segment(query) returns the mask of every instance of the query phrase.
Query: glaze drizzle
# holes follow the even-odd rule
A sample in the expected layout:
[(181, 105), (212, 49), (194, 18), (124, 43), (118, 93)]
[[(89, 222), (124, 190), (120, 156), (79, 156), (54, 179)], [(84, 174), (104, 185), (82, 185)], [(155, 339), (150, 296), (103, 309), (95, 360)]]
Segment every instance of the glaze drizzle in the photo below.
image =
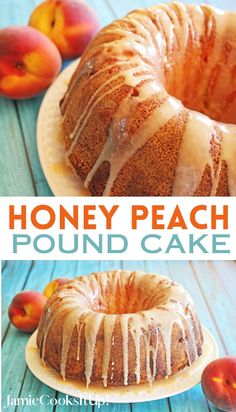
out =
[[(86, 77), (87, 86), (105, 71), (118, 67), (105, 82), (101, 82), (83, 108), (69, 135), (71, 141), (66, 156), (72, 164), (76, 148), (89, 122), (97, 121), (94, 117), (95, 110), (103, 105), (106, 99), (125, 85), (130, 88), (130, 92), (119, 104), (112, 118), (103, 149), (84, 180), (85, 187), (89, 188), (101, 165), (107, 161), (110, 165), (110, 173), (105, 185), (103, 196), (110, 195), (121, 170), (135, 153), (141, 148), (171, 119), (185, 107), (194, 107), (197, 111), (189, 110), (186, 125), (183, 132), (171, 194), (178, 196), (194, 195), (197, 191), (206, 166), (210, 167), (211, 189), (209, 195), (213, 196), (217, 195), (223, 162), (227, 167), (227, 182), (229, 194), (236, 197), (236, 126), (222, 123), (224, 119), (229, 123), (235, 121), (236, 104), (234, 99), (236, 95), (235, 70), (236, 51), (234, 46), (236, 37), (235, 29), (236, 13), (225, 13), (207, 5), (195, 6), (174, 2), (170, 4), (160, 5), (132, 12), (122, 20), (118, 20), (100, 32), (81, 61), (80, 68), (73, 78), (63, 103), (63, 121), (67, 120), (73, 100), (70, 95), (80, 86), (80, 80)], [(151, 98), (160, 103), (132, 135), (127, 131), (127, 121), (140, 103)], [(216, 127), (219, 131), (221, 148), (216, 166), (213, 161), (211, 147), (211, 137)], [(221, 122), (210, 119), (212, 112), (215, 117), (220, 118)], [(89, 58), (99, 50), (99, 56)], [(133, 97), (132, 90), (136, 90), (138, 94)], [(191, 55), (196, 61), (191, 62)]]
[(185, 353), (189, 366), (199, 356), (196, 339), (201, 340), (201, 330), (195, 311), (192, 299), (180, 284), (173, 282), (169, 279), (159, 275), (117, 270), (119, 271), (96, 273), (76, 279), (64, 286), (54, 293), (47, 306), (39, 327), (39, 339), (38, 344), (43, 362), (47, 364), (47, 343), (52, 337), (55, 321), (63, 315), (62, 343), (60, 365), (60, 372), (63, 378), (67, 378), (67, 366), (72, 336), (76, 330), (77, 335), (76, 362), (80, 361), (81, 344), (85, 346), (84, 365), (84, 374), (87, 386), (91, 383), (94, 365), (97, 339), (103, 340), (101, 357), (102, 361), (101, 380), (105, 387), (112, 383), (113, 376), (117, 371), (116, 350), (116, 339), (117, 327), (120, 328), (122, 341), (123, 377), (123, 385), (129, 385), (129, 352), (132, 341), (135, 349), (135, 375), (137, 385), (141, 380), (141, 365), (140, 356), (144, 349), (146, 356), (146, 379), (150, 384), (158, 377), (158, 352), (161, 338), (164, 345), (166, 364), (165, 376), (170, 376), (172, 372), (172, 340), (173, 328), (178, 326), (184, 343)]

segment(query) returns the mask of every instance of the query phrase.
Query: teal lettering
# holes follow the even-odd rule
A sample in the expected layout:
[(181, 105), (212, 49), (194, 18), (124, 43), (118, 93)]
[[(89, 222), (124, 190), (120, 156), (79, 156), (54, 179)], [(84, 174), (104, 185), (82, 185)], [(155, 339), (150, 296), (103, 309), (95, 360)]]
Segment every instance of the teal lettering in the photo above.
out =
[(103, 251), (103, 235), (99, 234), (98, 237), (98, 243), (96, 244), (92, 239), (90, 236), (85, 234), (83, 237), (83, 251), (84, 253), (88, 253), (88, 245), (91, 245), (98, 253), (102, 253)]
[(69, 254), (71, 253), (75, 253), (78, 249), (78, 235), (74, 235), (73, 237), (74, 241), (73, 243), (73, 247), (69, 249), (65, 249), (64, 246), (65, 241), (64, 243), (63, 241), (64, 239), (62, 234), (59, 234), (59, 251), (63, 253)]
[(171, 238), (171, 239), (166, 250), (166, 253), (169, 253), (171, 249), (179, 249), (181, 253), (185, 253), (184, 247), (183, 246), (180, 240), (178, 235), (173, 235)]
[(24, 235), (14, 234), (13, 237), (13, 253), (17, 253), (18, 251), (18, 246), (29, 245), (31, 242), (31, 237), (28, 235)]
[(189, 251), (190, 253), (194, 253), (194, 247), (197, 246), (201, 249), (203, 253), (208, 253), (207, 249), (201, 244), (201, 241), (209, 235), (204, 234), (195, 240), (194, 241), (194, 236), (192, 233), (189, 237), (189, 243), (190, 243), (189, 247)]
[[(126, 237), (123, 235), (115, 234), (113, 235), (108, 235), (108, 253), (123, 253), (127, 250), (128, 246), (128, 241)], [(120, 239), (122, 243), (122, 247), (120, 249), (116, 248), (116, 250), (113, 246), (113, 240), (116, 239)]]
[[(40, 253), (45, 254), (52, 252), (55, 246), (55, 241), (53, 237), (49, 235), (44, 234), (36, 236), (33, 242), (33, 246), (36, 252)], [(45, 249), (39, 248), (38, 244), (40, 240), (41, 242), (43, 239), (43, 245), (45, 245), (47, 239), (49, 242), (49, 246), (44, 248)]]
[(213, 253), (230, 253), (230, 250), (228, 249), (219, 249), (218, 246), (226, 246), (226, 242), (224, 241), (220, 241), (217, 239), (229, 239), (230, 237), (230, 235), (228, 234), (213, 234), (212, 239), (212, 247)]
[(148, 248), (147, 243), (148, 240), (150, 239), (154, 239), (159, 241), (161, 238), (161, 236), (159, 235), (147, 235), (142, 239), (141, 244), (141, 246), (143, 250), (147, 253), (154, 254), (154, 253), (158, 253), (162, 251), (161, 247), (155, 248), (157, 249), (152, 249)]

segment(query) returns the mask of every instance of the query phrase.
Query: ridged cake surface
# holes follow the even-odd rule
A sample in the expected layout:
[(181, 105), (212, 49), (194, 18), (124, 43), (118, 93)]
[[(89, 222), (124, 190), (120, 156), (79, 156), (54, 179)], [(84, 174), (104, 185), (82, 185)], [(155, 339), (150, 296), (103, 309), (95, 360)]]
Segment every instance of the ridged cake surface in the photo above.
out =
[(236, 195), (236, 77), (236, 12), (227, 13), (206, 5), (196, 6), (174, 2), (132, 12), (101, 30), (84, 53), (69, 85), (68, 90), (61, 103), (62, 123), (68, 162), (93, 195), (139, 196), (162, 195), (193, 195), (197, 196)]
[(180, 284), (160, 275), (118, 270), (118, 271), (95, 273), (90, 275), (77, 278), (55, 291), (46, 304), (40, 322), (37, 337), (37, 343), (42, 361), (60, 373), (64, 379), (71, 378), (87, 384), (94, 383), (100, 383), (106, 386), (118, 386), (146, 382), (151, 383), (155, 380), (172, 375), (190, 365), (201, 355), (203, 339), (200, 324), (195, 311), (193, 300)]

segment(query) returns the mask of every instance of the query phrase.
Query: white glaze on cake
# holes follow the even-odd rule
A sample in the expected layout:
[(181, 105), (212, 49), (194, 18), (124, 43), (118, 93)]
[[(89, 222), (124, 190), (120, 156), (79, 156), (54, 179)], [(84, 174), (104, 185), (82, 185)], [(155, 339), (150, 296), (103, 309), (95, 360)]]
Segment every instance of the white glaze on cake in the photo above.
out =
[[(158, 347), (158, 332), (162, 337), (164, 344), (166, 360), (166, 376), (172, 375), (171, 358), (171, 347), (172, 333), (174, 325), (178, 325), (181, 330), (189, 365), (198, 357), (194, 327), (197, 327), (197, 334), (201, 336), (200, 326), (196, 317), (193, 300), (180, 284), (176, 283), (162, 276), (140, 272), (119, 271), (96, 273), (76, 279), (64, 286), (54, 293), (46, 310), (43, 322), (39, 327), (41, 335), (39, 345), (43, 362), (47, 363), (45, 356), (45, 347), (50, 331), (53, 330), (55, 320), (63, 314), (62, 351), (61, 349), (60, 372), (64, 380), (66, 376), (66, 367), (72, 335), (75, 329), (78, 333), (77, 354), (77, 360), (80, 360), (81, 330), (84, 330), (85, 352), (85, 360), (84, 371), (87, 387), (90, 383), (94, 364), (94, 355), (99, 329), (103, 329), (104, 342), (102, 357), (102, 374), (101, 379), (105, 387), (107, 384), (109, 363), (115, 368), (116, 359), (111, 357), (112, 346), (116, 345), (114, 333), (116, 323), (120, 324), (122, 339), (123, 377), (124, 386), (128, 384), (129, 368), (129, 343), (132, 336), (135, 348), (135, 370), (136, 382), (140, 383), (140, 350), (141, 338), (144, 338), (146, 354), (146, 371), (147, 379), (150, 384), (154, 381), (157, 373), (156, 366)], [(158, 330), (155, 341), (150, 341), (150, 328), (155, 325)], [(186, 327), (190, 338), (186, 340)], [(120, 291), (127, 291), (129, 297), (124, 293)], [(190, 346), (193, 355), (190, 358)], [(116, 299), (117, 293), (119, 294), (118, 302)], [(114, 309), (118, 313), (113, 313)]]
[[(130, 13), (124, 20), (127, 24), (127, 28), (121, 27), (118, 21), (104, 29), (107, 36), (116, 34), (119, 38), (104, 43), (100, 58), (104, 60), (109, 56), (116, 56), (117, 60), (113, 65), (101, 64), (99, 69), (89, 77), (88, 82), (109, 68), (119, 65), (122, 69), (99, 86), (85, 106), (75, 125), (70, 137), (72, 142), (66, 156), (70, 159), (88, 122), (93, 120), (94, 111), (106, 97), (111, 95), (120, 88), (121, 84), (109, 87), (118, 78), (123, 78), (122, 84), (139, 90), (138, 96), (129, 96), (121, 101), (108, 130), (107, 138), (102, 151), (85, 179), (87, 189), (102, 163), (106, 161), (110, 162), (110, 174), (107, 180), (103, 195), (109, 195), (120, 172), (130, 158), (154, 136), (164, 125), (185, 107), (182, 103), (167, 93), (166, 85), (168, 79), (168, 89), (175, 90), (175, 96), (186, 96), (187, 103), (194, 106), (195, 102), (207, 106), (201, 108), (206, 111), (208, 102), (204, 104), (204, 96), (223, 96), (211, 104), (211, 110), (220, 118), (223, 107), (229, 118), (233, 118), (233, 114), (236, 110), (236, 103), (229, 105), (229, 101), (235, 101), (235, 64), (236, 50), (233, 46), (236, 41), (232, 34), (235, 27), (236, 13), (225, 13), (209, 6), (193, 6), (175, 2), (169, 5), (158, 5), (145, 10), (138, 10)], [(181, 142), (172, 193), (174, 195), (192, 195), (197, 189), (206, 166), (210, 167), (212, 183), (211, 196), (216, 195), (223, 160), (227, 166), (229, 194), (236, 196), (236, 127), (211, 120), (208, 116), (188, 109), (188, 118)], [(192, 72), (191, 63), (189, 69), (189, 80), (186, 76), (186, 52), (192, 40), (194, 48), (203, 49), (205, 37), (213, 39), (214, 45), (209, 53), (207, 66), (204, 66), (204, 74)], [(158, 94), (160, 99), (160, 104), (131, 137), (127, 132), (127, 119), (138, 104)], [(215, 127), (219, 129), (221, 150), (217, 170), (215, 170), (211, 153), (211, 137)], [(74, 78), (64, 100), (65, 111), (64, 119), (70, 109), (69, 92), (75, 87), (76, 77)], [(86, 61), (85, 55), (85, 63), (81, 70), (82, 75), (91, 71), (96, 62), (91, 60)], [(225, 96), (223, 92), (224, 87), (229, 89), (229, 81), (232, 86), (232, 91)], [(222, 47), (225, 47), (224, 54), (227, 63), (222, 64)], [(125, 58), (124, 51), (132, 51), (133, 55)], [(191, 87), (191, 83), (200, 81), (200, 87)], [(228, 43), (222, 45), (220, 40), (227, 38)]]

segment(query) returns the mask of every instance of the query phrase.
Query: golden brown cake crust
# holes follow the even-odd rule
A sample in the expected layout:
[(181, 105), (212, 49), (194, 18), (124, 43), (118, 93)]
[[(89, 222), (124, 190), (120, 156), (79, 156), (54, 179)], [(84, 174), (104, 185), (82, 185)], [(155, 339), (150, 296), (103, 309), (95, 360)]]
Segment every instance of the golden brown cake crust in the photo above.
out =
[(190, 296), (181, 286), (162, 276), (140, 272), (114, 271), (113, 272), (97, 273), (77, 279), (58, 289), (52, 296), (47, 303), (40, 321), (37, 338), (37, 342), (42, 360), (49, 366), (53, 368), (65, 378), (70, 378), (89, 383), (102, 383), (106, 386), (113, 385), (121, 385), (145, 382), (151, 382), (176, 373), (192, 363), (197, 357), (201, 355), (203, 338), (200, 325), (196, 315), (193, 302)]
[(133, 11), (124, 18), (114, 22), (100, 31), (84, 53), (61, 104), (63, 131), (68, 160), (76, 173), (93, 195), (133, 196), (172, 195), (193, 196), (236, 195), (236, 169), (235, 165), (236, 151), (236, 101), (235, 65), (236, 55), (236, 14), (220, 12), (208, 5), (196, 6), (175, 2)]

